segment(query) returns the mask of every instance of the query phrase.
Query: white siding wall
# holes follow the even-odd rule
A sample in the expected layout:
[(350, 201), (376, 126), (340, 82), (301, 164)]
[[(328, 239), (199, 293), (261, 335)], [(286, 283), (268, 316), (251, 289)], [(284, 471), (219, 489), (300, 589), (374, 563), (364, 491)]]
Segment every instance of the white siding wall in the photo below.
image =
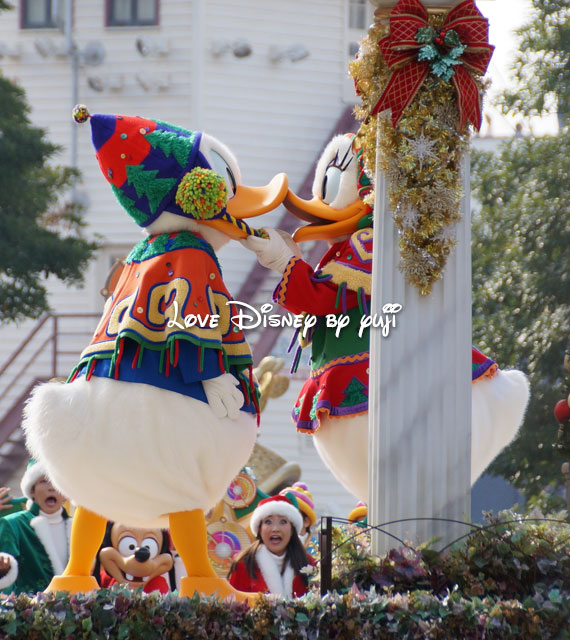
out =
[[(278, 172), (288, 173), (291, 188), (298, 189), (344, 107), (343, 96), (346, 76), (345, 29), (345, 0), (240, 0), (161, 0), (159, 26), (140, 28), (104, 28), (104, 3), (100, 0), (75, 1), (73, 35), (80, 50), (94, 40), (104, 45), (106, 57), (100, 66), (82, 65), (79, 72), (78, 99), (93, 112), (125, 113), (157, 118), (212, 133), (233, 149), (240, 163), (244, 184), (263, 185)], [(71, 65), (68, 57), (42, 57), (33, 45), (37, 38), (50, 38), (57, 47), (64, 46), (64, 37), (58, 30), (19, 30), (18, 10), (2, 13), (0, 20), (0, 42), (21, 47), (21, 57), (0, 59), (0, 68), (6, 77), (18, 82), (26, 91), (33, 123), (46, 128), (50, 139), (65, 148), (56, 161), (69, 164), (72, 125), (77, 127), (79, 167), (84, 175), (79, 191), (87, 197), (88, 234), (100, 234), (103, 247), (88, 269), (84, 289), (69, 288), (54, 280), (49, 282), (51, 308), (60, 312), (90, 312), (102, 310), (101, 288), (109, 266), (109, 254), (125, 252), (142, 236), (140, 231), (117, 204), (98, 167), (90, 140), (90, 127), (71, 124), (72, 90)], [(273, 401), (264, 415), (261, 442), (302, 465), (303, 477), (315, 494), (318, 511), (344, 514), (355, 503), (323, 468), (309, 437), (297, 436), (289, 418), (299, 380), (285, 397)], [(236, 293), (253, 264), (252, 255), (235, 242), (220, 251), (220, 259), (228, 289)], [(32, 321), (0, 329), (0, 366), (30, 330)], [(214, 42), (230, 42), (245, 38), (252, 48), (251, 56), (238, 60), (230, 52), (216, 59), (209, 50)], [(269, 53), (271, 46), (287, 48), (297, 44), (307, 46), (311, 55), (298, 62), (270, 63)], [(135, 46), (138, 36), (169, 46), (168, 55), (141, 57)], [(96, 76), (105, 86), (101, 93), (88, 86), (88, 76)], [(146, 92), (136, 80), (137, 73), (155, 87)], [(281, 210), (263, 219), (263, 224), (274, 224)], [(109, 82), (123, 83), (121, 89), (110, 89)], [(159, 78), (168, 85), (164, 89), (156, 88)]]

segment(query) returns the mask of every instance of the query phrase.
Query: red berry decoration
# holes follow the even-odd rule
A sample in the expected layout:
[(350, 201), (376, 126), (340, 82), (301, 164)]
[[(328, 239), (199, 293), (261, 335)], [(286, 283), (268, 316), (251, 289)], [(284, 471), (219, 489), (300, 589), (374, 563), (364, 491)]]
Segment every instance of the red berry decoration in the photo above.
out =
[(558, 401), (554, 408), (554, 415), (557, 421), (562, 424), (570, 420), (570, 407), (567, 399)]

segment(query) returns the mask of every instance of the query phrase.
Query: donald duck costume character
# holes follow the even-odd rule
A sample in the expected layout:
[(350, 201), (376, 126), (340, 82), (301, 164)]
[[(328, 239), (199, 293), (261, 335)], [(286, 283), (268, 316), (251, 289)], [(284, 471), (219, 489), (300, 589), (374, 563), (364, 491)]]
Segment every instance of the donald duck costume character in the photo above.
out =
[(28, 447), (43, 464), (55, 485), (77, 505), (68, 567), (51, 582), (49, 590), (84, 591), (98, 588), (90, 574), (92, 563), (104, 535), (106, 520), (120, 521), (133, 527), (168, 528), (187, 571), (179, 593), (236, 594), (226, 581), (217, 577), (209, 562), (204, 512), (214, 506), (250, 455), (256, 438), (258, 407), (250, 349), (241, 330), (230, 320), (235, 313), (215, 252), (230, 239), (253, 233), (242, 219), (267, 212), (281, 203), (287, 191), (287, 176), (279, 174), (264, 188), (242, 186), (239, 168), (233, 154), (215, 138), (157, 120), (120, 115), (90, 114), (83, 105), (73, 109), (76, 122), (90, 121), (93, 143), (101, 169), (122, 207), (148, 235), (133, 247), (92, 339), (83, 352), (66, 385), (52, 382), (37, 387), (27, 407), (24, 425)]

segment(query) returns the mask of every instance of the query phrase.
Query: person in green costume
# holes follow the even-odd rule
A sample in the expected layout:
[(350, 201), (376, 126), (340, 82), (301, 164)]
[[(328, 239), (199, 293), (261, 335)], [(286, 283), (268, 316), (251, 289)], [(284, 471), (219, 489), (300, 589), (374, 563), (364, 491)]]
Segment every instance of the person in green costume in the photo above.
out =
[(61, 573), (66, 565), (69, 555), (69, 545), (72, 518), (68, 515), (63, 506), (65, 499), (52, 485), (40, 464), (31, 460), (20, 484), (22, 492), (27, 499), (27, 509), (0, 518), (0, 589), (5, 593), (36, 593), (45, 589), (54, 575)]

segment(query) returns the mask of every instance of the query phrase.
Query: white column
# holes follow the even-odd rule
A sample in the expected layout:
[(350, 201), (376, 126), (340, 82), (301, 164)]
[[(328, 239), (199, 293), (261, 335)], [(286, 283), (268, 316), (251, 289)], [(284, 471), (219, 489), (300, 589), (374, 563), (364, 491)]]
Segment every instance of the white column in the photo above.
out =
[[(406, 283), (399, 269), (398, 235), (388, 203), (386, 182), (381, 172), (377, 172), (374, 223), (373, 283), (371, 313), (381, 315), (384, 303), (400, 303), (403, 307), (396, 317), (397, 327), (384, 339), (380, 329), (371, 329), (371, 353), (369, 407), (369, 524), (377, 525), (393, 520), (418, 517), (455, 519), (465, 521), (470, 518), (471, 393), (471, 297), (470, 200), (469, 159), (467, 155), (463, 162), (463, 183), (462, 220), (457, 226), (457, 244), (443, 274), (428, 296), (421, 296), (414, 287)], [(467, 527), (440, 522), (413, 521), (385, 528), (399, 539), (419, 543), (438, 535), (442, 545), (465, 533)], [(401, 543), (395, 539), (376, 532), (373, 536), (373, 553), (381, 554)]]

